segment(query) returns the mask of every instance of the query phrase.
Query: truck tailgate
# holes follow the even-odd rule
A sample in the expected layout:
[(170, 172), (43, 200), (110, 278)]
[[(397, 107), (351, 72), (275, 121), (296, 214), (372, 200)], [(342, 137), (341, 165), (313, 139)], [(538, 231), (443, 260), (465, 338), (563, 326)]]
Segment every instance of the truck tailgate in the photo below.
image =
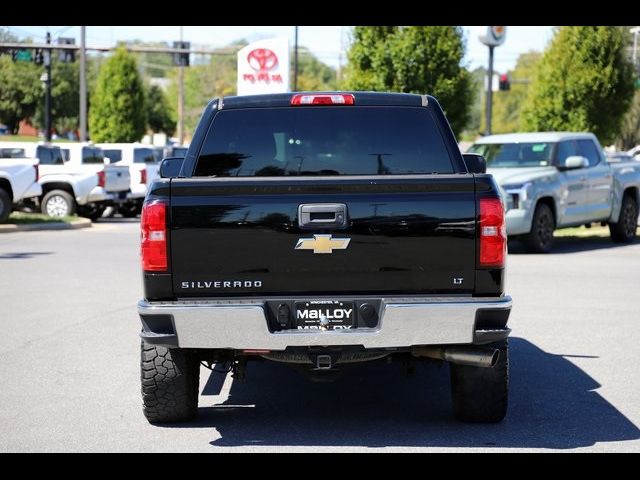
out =
[(130, 181), (131, 177), (128, 166), (109, 165), (105, 167), (106, 176), (105, 189), (108, 192), (119, 192), (128, 191), (130, 187)]
[[(476, 258), (476, 207), (473, 175), (399, 175), (386, 178), (357, 176), (302, 178), (232, 178), (174, 179), (171, 184), (170, 225), (170, 246), (174, 291), (177, 297), (215, 297), (239, 295), (264, 295), (385, 294), (473, 293)], [(340, 228), (300, 228), (297, 210), (301, 204), (344, 204), (346, 208), (346, 225)], [(331, 235), (333, 239), (351, 239), (347, 245), (338, 241), (330, 254), (315, 253), (315, 235)], [(295, 249), (303, 240), (305, 248)]]

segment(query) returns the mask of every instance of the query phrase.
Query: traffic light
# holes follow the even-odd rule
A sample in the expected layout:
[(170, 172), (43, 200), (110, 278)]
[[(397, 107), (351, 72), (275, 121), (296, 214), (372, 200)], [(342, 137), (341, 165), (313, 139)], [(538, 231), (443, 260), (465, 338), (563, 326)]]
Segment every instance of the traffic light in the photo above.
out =
[[(65, 49), (59, 51), (59, 60), (63, 63), (73, 63), (75, 60), (75, 50)], [(58, 37), (58, 45), (75, 45), (75, 38), (68, 38)]]
[(507, 74), (501, 74), (499, 80), (499, 90), (501, 91), (505, 91), (510, 90), (510, 82), (509, 78)]
[[(177, 66), (184, 66), (189, 67), (189, 53), (173, 53), (173, 64)], [(190, 49), (190, 42), (186, 42), (174, 41), (173, 46), (174, 49)]]

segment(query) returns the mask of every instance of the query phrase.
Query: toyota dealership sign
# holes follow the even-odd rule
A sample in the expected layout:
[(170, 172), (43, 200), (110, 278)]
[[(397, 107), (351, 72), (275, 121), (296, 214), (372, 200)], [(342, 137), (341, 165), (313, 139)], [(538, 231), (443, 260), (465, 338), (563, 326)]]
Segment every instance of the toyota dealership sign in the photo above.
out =
[(289, 38), (275, 38), (273, 39), (263, 40), (252, 43), (238, 52), (238, 62), (237, 95), (245, 95), (275, 93), (285, 93), (289, 91)]

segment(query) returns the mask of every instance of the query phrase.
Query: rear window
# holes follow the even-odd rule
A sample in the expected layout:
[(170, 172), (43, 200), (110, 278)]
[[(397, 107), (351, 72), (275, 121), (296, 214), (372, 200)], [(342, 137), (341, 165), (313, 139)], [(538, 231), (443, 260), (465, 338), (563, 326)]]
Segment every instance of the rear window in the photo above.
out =
[(197, 162), (194, 176), (272, 176), (357, 175), (446, 174), (454, 172), (449, 155), (436, 123), (427, 109), (408, 107), (301, 107), (297, 108), (271, 108), (224, 110), (217, 114), (209, 130)]
[(121, 150), (113, 149), (105, 149), (104, 148), (103, 153), (105, 157), (109, 158), (111, 163), (116, 163), (121, 161), (122, 159), (122, 152)]
[(156, 163), (156, 158), (154, 152), (151, 148), (135, 148), (134, 151), (134, 163)]
[(100, 148), (92, 147), (82, 147), (82, 163), (89, 164), (104, 164), (104, 156), (103, 152)]

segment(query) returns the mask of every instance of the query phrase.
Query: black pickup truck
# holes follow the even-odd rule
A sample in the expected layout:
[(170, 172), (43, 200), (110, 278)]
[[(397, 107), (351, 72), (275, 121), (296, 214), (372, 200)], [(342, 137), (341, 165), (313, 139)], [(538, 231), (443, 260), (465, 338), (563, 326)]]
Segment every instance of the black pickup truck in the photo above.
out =
[(449, 362), (454, 414), (460, 421), (498, 422), (506, 415), (508, 388), (508, 321), (512, 300), (504, 292), (506, 241), (504, 211), (498, 188), (478, 155), (462, 155), (439, 103), (428, 95), (355, 92), (262, 95), (214, 99), (206, 106), (185, 158), (164, 159), (160, 178), (151, 185), (143, 206), (141, 240), (144, 298), (137, 305), (142, 324), (141, 377), (144, 415), (152, 423), (189, 420), (197, 414), (200, 365), (224, 365), (243, 379), (248, 361), (273, 361), (288, 364), (319, 380), (328, 380), (354, 363), (384, 359), (411, 363), (422, 360)]

